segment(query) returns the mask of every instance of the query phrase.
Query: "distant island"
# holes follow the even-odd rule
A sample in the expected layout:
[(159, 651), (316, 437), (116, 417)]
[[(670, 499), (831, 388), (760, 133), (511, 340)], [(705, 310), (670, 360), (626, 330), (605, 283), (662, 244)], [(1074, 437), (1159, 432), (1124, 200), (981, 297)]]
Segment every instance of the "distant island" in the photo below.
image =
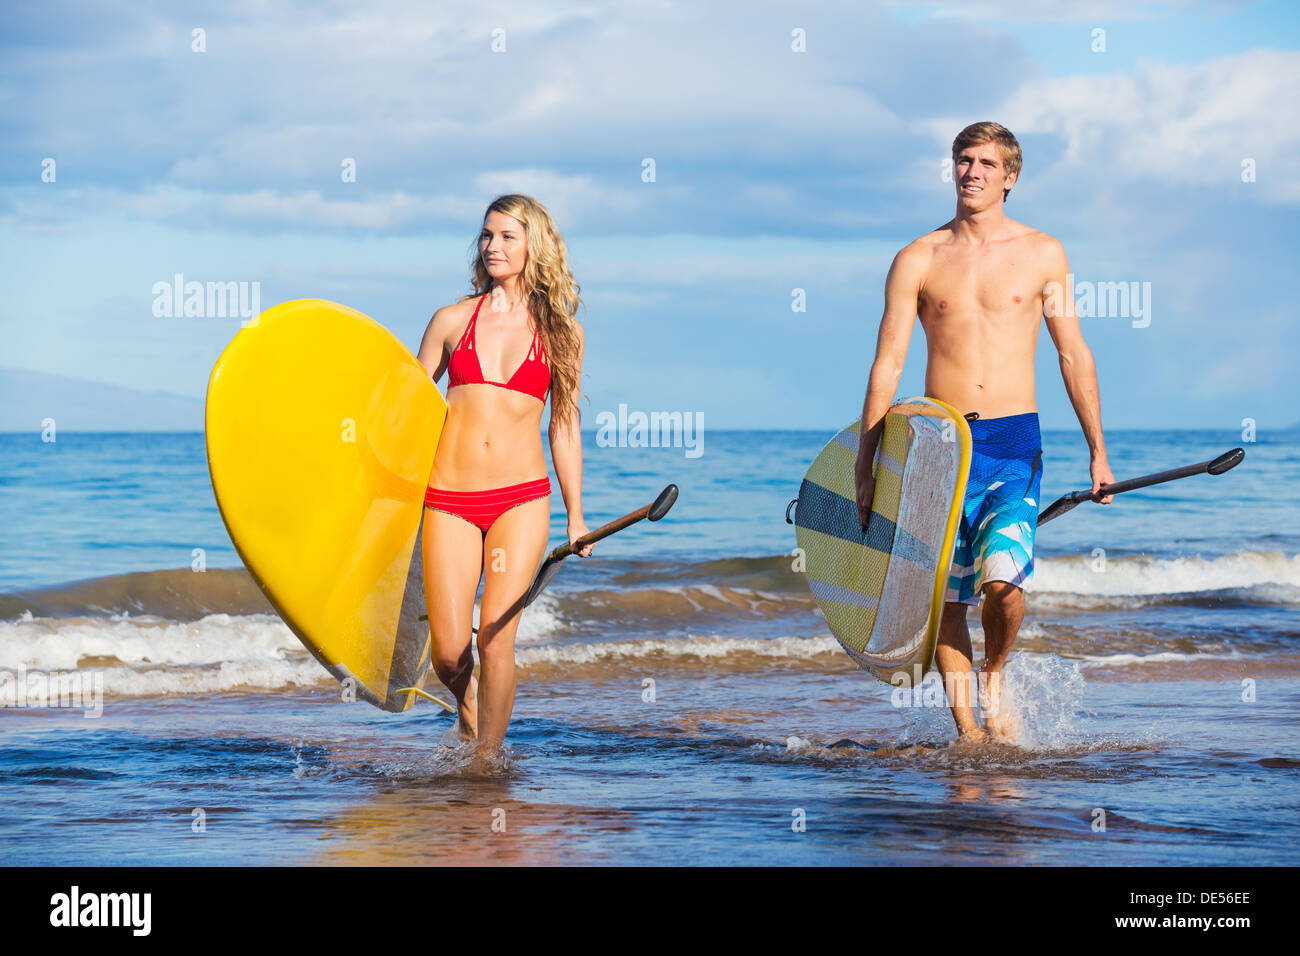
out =
[(23, 369), (0, 368), (0, 432), (40, 432), (44, 419), (53, 419), (57, 429), (69, 432), (100, 431), (202, 431), (204, 427), (204, 400), (161, 391), (147, 391)]
[[(40, 432), (44, 419), (53, 418), (58, 429), (70, 432), (203, 432), (205, 401), (200, 397), (192, 398), (165, 391), (138, 389), (30, 370), (0, 367), (0, 432)], [(1300, 421), (1286, 427), (1259, 426), (1260, 438), (1278, 437), (1288, 439), (1300, 436)], [(1078, 434), (1077, 424), (1068, 422), (1056, 427), (1044, 424), (1044, 432), (1067, 431)], [(775, 429), (781, 431), (836, 432), (836, 426)], [(757, 430), (752, 428), (731, 428), (714, 425), (715, 432)], [(596, 430), (589, 421), (584, 420), (583, 433), (592, 433)], [(1240, 431), (1235, 425), (1218, 431), (1225, 432)], [(1216, 429), (1192, 428), (1187, 431), (1207, 431)], [(1128, 430), (1111, 425), (1108, 430)]]

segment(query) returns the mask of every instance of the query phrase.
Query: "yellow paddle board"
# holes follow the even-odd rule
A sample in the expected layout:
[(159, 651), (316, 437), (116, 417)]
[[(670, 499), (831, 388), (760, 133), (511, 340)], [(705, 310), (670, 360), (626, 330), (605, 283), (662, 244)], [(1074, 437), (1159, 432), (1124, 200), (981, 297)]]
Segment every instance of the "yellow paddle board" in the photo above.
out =
[(429, 631), (419, 617), (424, 611), (420, 533), (424, 496), (448, 408), (424, 367), (396, 337), (360, 312), (323, 300), (295, 300), (271, 308), (235, 335), (211, 372), (206, 401), (206, 448), (211, 479), (219, 510), (242, 561), (285, 622), (327, 670), (367, 702), (389, 711), (405, 711), (416, 697), (401, 690), (420, 686), (429, 665)]
[(834, 636), (859, 665), (885, 682), (907, 687), (924, 676), (933, 659), (970, 463), (972, 437), (965, 419), (953, 407), (934, 399), (912, 397), (889, 409), (873, 467), (876, 478), (871, 517), (865, 534), (858, 520), (854, 474), (861, 424), (856, 421), (839, 432), (815, 459), (801, 486), (795, 512), (796, 536), (804, 557), (807, 582)]

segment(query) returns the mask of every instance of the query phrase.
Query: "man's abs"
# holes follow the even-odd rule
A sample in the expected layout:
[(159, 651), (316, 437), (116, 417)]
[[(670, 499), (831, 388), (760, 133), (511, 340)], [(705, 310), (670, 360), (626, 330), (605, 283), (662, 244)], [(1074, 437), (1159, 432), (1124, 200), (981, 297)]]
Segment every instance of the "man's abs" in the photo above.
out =
[(932, 336), (927, 335), (928, 353), (925, 384), (926, 395), (946, 402), (964, 414), (976, 411), (981, 418), (998, 418), (1036, 411), (1033, 352), (1014, 347), (1002, 348), (998, 341), (975, 336), (968, 338), (969, 344), (955, 353), (951, 348), (937, 349), (931, 344)]

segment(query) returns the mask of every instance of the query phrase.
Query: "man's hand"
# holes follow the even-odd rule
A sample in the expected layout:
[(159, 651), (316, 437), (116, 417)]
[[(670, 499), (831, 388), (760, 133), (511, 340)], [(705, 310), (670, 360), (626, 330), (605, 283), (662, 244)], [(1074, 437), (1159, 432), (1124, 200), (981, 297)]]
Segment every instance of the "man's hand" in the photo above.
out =
[(1106, 458), (1102, 456), (1091, 460), (1090, 470), (1092, 481), (1092, 500), (1106, 505), (1113, 501), (1113, 495), (1107, 495), (1099, 498), (1099, 490), (1102, 485), (1113, 484), (1115, 480), (1108, 465)]
[(869, 521), (874, 490), (875, 480), (871, 472), (871, 459), (864, 460), (860, 455), (855, 464), (855, 480), (859, 519), (860, 524), (865, 531)]

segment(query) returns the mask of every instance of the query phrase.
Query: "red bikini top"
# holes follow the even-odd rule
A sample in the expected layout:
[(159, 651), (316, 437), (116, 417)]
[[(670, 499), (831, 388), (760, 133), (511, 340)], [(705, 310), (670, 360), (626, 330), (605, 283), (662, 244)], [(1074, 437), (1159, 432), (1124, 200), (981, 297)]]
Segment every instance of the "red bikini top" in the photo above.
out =
[(550, 366), (543, 360), (545, 354), (538, 330), (534, 330), (534, 337), (527, 356), (507, 382), (494, 382), (486, 380), (482, 372), (475, 346), (475, 330), (477, 317), (486, 293), (480, 300), (468, 325), (448, 363), (449, 388), (467, 384), (492, 384), (531, 395), (544, 403), (549, 390), (551, 375)]

